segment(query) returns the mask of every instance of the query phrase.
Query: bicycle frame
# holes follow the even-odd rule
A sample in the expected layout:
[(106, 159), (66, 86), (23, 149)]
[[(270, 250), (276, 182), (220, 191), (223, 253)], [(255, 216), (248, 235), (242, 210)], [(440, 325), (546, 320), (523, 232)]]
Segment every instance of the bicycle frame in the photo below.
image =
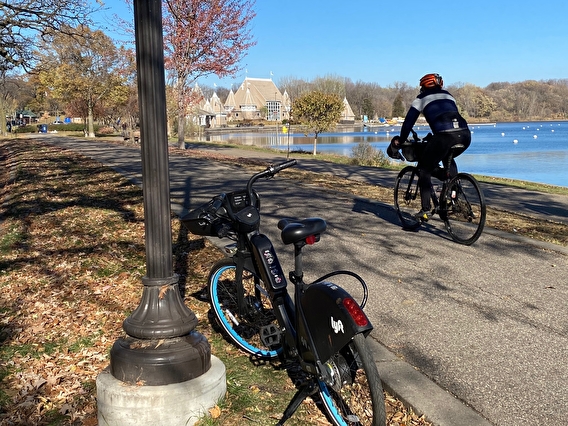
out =
[[(332, 355), (348, 343), (356, 334), (363, 333), (367, 335), (373, 328), (367, 317), (359, 306), (345, 290), (335, 284), (323, 281), (307, 285), (296, 271), (290, 275), (294, 286), (294, 300), (292, 301), (287, 290), (287, 283), (274, 248), (268, 237), (262, 234), (254, 234), (248, 238), (252, 255), (252, 266), (262, 280), (273, 306), (273, 310), (281, 329), (284, 330), (284, 357), (293, 360), (299, 355), (301, 367), (307, 372), (324, 376), (328, 371), (322, 366)], [(247, 259), (237, 254), (235, 260), (237, 265)], [(300, 254), (301, 248), (296, 248), (296, 260)]]

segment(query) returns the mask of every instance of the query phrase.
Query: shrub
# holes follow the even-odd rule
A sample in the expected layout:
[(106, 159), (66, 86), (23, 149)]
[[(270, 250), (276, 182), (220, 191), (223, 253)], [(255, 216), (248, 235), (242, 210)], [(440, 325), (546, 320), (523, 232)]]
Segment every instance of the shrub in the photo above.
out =
[(15, 133), (37, 133), (38, 131), (37, 125), (27, 125), (25, 126), (13, 127), (12, 130)]
[(97, 132), (98, 134), (105, 135), (110, 135), (115, 133), (115, 129), (113, 127), (109, 126), (104, 126), (106, 127), (100, 127)]
[(382, 167), (389, 165), (390, 161), (382, 150), (376, 148), (372, 146), (367, 142), (359, 142), (352, 150), (351, 163), (357, 165), (365, 166)]

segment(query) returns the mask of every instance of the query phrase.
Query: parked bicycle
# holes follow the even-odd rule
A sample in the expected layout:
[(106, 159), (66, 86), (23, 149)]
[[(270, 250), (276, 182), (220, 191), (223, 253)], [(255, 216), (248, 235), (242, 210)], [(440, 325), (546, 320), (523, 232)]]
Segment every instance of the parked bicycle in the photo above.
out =
[[(455, 150), (464, 149), (463, 145), (455, 145), (443, 165), (441, 172), (443, 178), (437, 192), (433, 183), (431, 191), (431, 198), (434, 207), (432, 213), (438, 215), (444, 223), (447, 231), (455, 242), (466, 245), (471, 245), (478, 239), (484, 228), (486, 217), (486, 206), (483, 193), (477, 181), (472, 175), (459, 172), (455, 177), (450, 177), (450, 167), (452, 163)], [(419, 169), (420, 163), (415, 166), (407, 166), (403, 168), (396, 178), (394, 193), (395, 207), (404, 229), (415, 230), (421, 226), (422, 221), (414, 215), (421, 209), (420, 190), (418, 184)], [(422, 141), (412, 129), (413, 140), (404, 142), (400, 147), (399, 154), (401, 160), (415, 161), (414, 144)]]
[[(368, 293), (366, 284), (360, 276), (350, 271), (334, 271), (309, 284), (303, 281), (303, 248), (319, 241), (327, 226), (325, 220), (313, 217), (301, 220), (283, 218), (278, 223), (283, 243), (294, 246), (294, 270), (289, 273), (289, 280), (294, 286), (294, 300), (288, 294), (287, 281), (270, 238), (259, 232), (260, 218), (260, 197), (252, 187), (259, 178), (273, 178), (278, 172), (296, 164), (296, 160), (291, 160), (254, 174), (249, 180), (245, 189), (216, 196), (211, 201), (189, 213), (180, 220), (192, 234), (228, 238), (236, 242), (225, 247), (231, 256), (216, 263), (211, 269), (208, 281), (208, 294), (214, 316), (230, 341), (246, 353), (261, 359), (279, 359), (285, 367), (293, 366), (300, 371), (301, 380), (296, 380), (297, 391), (277, 425), (283, 425), (309, 395), (320, 401), (324, 413), (335, 426), (360, 425), (386, 425), (384, 394), (378, 371), (365, 339), (373, 328), (363, 309)], [(341, 273), (356, 278), (363, 288), (363, 296), (360, 304), (341, 287), (326, 280)]]

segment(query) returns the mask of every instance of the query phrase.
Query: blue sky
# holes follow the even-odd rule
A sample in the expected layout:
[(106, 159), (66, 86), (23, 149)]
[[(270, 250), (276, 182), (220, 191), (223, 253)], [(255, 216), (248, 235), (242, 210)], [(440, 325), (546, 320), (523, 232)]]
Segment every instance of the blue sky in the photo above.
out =
[[(236, 88), (245, 77), (271, 78), (277, 83), (280, 78), (293, 77), (308, 80), (329, 75), (349, 78), (353, 81), (373, 82), (386, 87), (402, 81), (416, 87), (420, 77), (427, 72), (437, 72), (443, 75), (446, 84), (470, 83), (483, 87), (493, 82), (557, 79), (568, 77), (568, 3), (564, 0), (542, 0), (538, 2), (504, 0), (446, 1), (409, 0), (405, 1), (357, 0), (350, 1), (290, 0), (279, 2), (268, 0), (257, 0), (255, 8), (257, 15), (251, 25), (252, 33), (257, 43), (241, 63), (242, 69), (235, 77), (221, 80), (214, 75), (200, 81), (201, 85), (230, 87), (232, 82)], [(121, 14), (129, 13), (122, 0), (108, 0), (106, 16), (111, 16), (114, 11)]]

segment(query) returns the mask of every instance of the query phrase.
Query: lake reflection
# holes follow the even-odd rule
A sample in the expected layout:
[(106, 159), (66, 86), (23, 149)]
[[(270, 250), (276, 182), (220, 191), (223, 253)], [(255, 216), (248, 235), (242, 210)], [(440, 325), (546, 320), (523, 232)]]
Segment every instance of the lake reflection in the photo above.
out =
[[(262, 147), (273, 147), (280, 148), (290, 145), (292, 150), (297, 150), (312, 151), (314, 139), (313, 134), (306, 135), (302, 133), (294, 132), (294, 128), (292, 125), (292, 132), (287, 134), (283, 133), (281, 127), (272, 131), (230, 132), (223, 134), (212, 134), (203, 138), (204, 141), (219, 142), (229, 142)], [(400, 128), (371, 127), (353, 126), (351, 127), (343, 127), (337, 131), (332, 133), (323, 133), (318, 136), (318, 151), (323, 152), (331, 152), (344, 151), (346, 148), (339, 145), (346, 145), (350, 156), (352, 147), (362, 142), (375, 143), (388, 143), (393, 136), (398, 133)]]
[[(469, 149), (457, 159), (459, 169), (470, 173), (524, 180), (568, 187), (568, 121), (554, 122), (500, 123), (489, 125), (471, 125), (472, 135), (472, 143)], [(400, 133), (400, 127), (360, 126), (346, 126), (333, 133), (323, 133), (318, 136), (317, 153), (333, 153), (349, 157), (353, 155), (353, 148), (363, 141), (385, 152), (392, 138)], [(313, 152), (314, 134), (306, 136), (302, 133), (294, 132), (294, 126), (291, 134), (284, 134), (281, 127), (277, 130), (269, 131), (231, 132), (207, 136), (207, 141), (227, 142), (296, 151)], [(425, 136), (430, 129), (426, 126), (415, 126), (420, 137)]]

